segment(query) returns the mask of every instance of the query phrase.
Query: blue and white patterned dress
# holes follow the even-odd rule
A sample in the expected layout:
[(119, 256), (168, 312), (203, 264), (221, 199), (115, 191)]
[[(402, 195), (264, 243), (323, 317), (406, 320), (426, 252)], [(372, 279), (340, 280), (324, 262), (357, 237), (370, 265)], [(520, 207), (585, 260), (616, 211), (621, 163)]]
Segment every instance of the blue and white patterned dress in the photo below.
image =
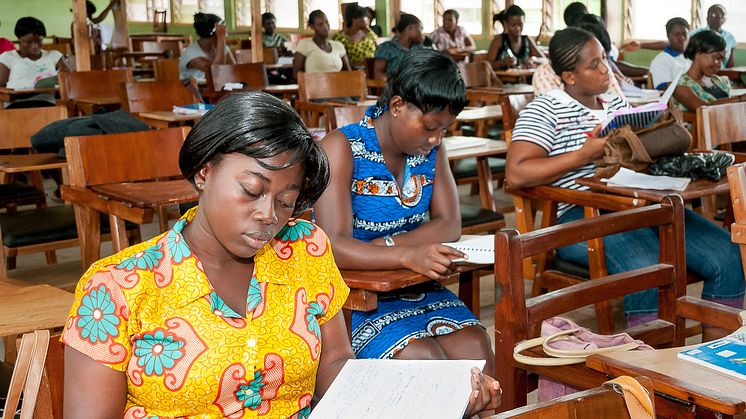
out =
[[(410, 231), (427, 221), (435, 174), (437, 147), (425, 156), (407, 156), (403, 184), (400, 191), (393, 175), (386, 165), (374, 129), (372, 121), (383, 114), (384, 109), (372, 105), (359, 122), (339, 129), (349, 140), (353, 156), (352, 188), (353, 236), (359, 240), (370, 241), (380, 237)], [(390, 358), (414, 339), (447, 334), (471, 325), (478, 325), (479, 321), (459, 298), (436, 282), (432, 282), (392, 293), (379, 294), (377, 310), (366, 312), (352, 312), (352, 346), (358, 358)]]

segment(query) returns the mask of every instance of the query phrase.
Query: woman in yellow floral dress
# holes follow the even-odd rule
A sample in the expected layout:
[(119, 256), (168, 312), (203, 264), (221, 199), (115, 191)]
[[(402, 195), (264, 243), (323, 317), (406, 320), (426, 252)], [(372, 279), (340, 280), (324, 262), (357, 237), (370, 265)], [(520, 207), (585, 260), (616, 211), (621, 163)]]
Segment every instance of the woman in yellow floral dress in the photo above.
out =
[(353, 66), (365, 66), (365, 60), (374, 57), (377, 45), (377, 36), (369, 26), (368, 14), (366, 9), (356, 4), (352, 3), (347, 5), (344, 14), (344, 29), (333, 35), (332, 40), (342, 43), (345, 48), (349, 62)]

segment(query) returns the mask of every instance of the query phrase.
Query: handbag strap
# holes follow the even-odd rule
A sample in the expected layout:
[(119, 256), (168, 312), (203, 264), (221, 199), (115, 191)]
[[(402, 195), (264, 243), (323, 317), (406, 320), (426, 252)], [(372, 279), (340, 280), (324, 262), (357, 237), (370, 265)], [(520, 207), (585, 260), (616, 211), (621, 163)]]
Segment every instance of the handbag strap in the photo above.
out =
[[(603, 348), (590, 349), (577, 351), (555, 349), (550, 347), (549, 343), (579, 331), (579, 328), (573, 328), (555, 333), (549, 336), (533, 338), (519, 343), (514, 347), (513, 358), (517, 361), (526, 365), (545, 366), (559, 366), (583, 363), (588, 356), (598, 353), (633, 350), (640, 346), (639, 344), (634, 342)], [(524, 355), (520, 353), (526, 350), (540, 345), (550, 357), (533, 357)]]

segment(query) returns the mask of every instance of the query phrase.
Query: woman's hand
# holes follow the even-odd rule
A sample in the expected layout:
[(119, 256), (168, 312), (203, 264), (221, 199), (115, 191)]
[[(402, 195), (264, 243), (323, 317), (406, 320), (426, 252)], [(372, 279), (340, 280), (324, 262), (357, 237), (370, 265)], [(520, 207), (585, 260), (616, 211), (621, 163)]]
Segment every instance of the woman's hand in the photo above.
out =
[(466, 412), (464, 417), (469, 418), (481, 412), (494, 411), (499, 405), (501, 401), (502, 390), (498, 381), (493, 378), (482, 373), (478, 368), (474, 367), (471, 372), (472, 374), (471, 378), (472, 390)]
[(456, 272), (458, 267), (452, 260), (465, 258), (465, 254), (451, 247), (439, 244), (429, 244), (431, 245), (420, 246), (402, 247), (402, 263), (406, 268), (435, 280), (442, 280)]
[(579, 151), (579, 152), (583, 154), (589, 163), (603, 156), (607, 138), (605, 137), (596, 137), (601, 130), (601, 124), (599, 124), (590, 132), (586, 134), (588, 137)]
[(225, 24), (221, 22), (219, 22), (215, 24), (214, 31), (215, 34), (218, 39), (225, 39), (226, 34), (227, 32), (227, 28)]

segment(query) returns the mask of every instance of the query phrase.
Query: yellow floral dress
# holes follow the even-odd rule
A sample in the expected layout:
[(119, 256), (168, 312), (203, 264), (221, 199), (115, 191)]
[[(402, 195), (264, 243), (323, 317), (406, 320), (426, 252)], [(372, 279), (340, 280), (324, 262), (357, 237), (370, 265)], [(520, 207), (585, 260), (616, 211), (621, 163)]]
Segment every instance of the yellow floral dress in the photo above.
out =
[(359, 41), (355, 42), (348, 39), (342, 31), (337, 33), (332, 36), (332, 40), (342, 43), (345, 48), (349, 63), (364, 63), (366, 59), (374, 57), (377, 45), (377, 35), (368, 27), (366, 37)]
[(125, 418), (183, 417), (190, 418), (288, 418), (303, 418), (309, 415), (321, 348), (321, 326), (340, 310), (349, 293), (335, 264), (326, 234), (313, 223), (293, 219), (254, 257), (255, 267), (250, 280), (245, 317), (231, 309), (212, 288), (199, 261), (191, 251), (180, 231), (194, 218), (198, 208), (194, 208), (178, 221), (172, 230), (93, 264), (80, 280), (62, 339), (64, 343), (109, 367), (126, 373), (128, 384)]

